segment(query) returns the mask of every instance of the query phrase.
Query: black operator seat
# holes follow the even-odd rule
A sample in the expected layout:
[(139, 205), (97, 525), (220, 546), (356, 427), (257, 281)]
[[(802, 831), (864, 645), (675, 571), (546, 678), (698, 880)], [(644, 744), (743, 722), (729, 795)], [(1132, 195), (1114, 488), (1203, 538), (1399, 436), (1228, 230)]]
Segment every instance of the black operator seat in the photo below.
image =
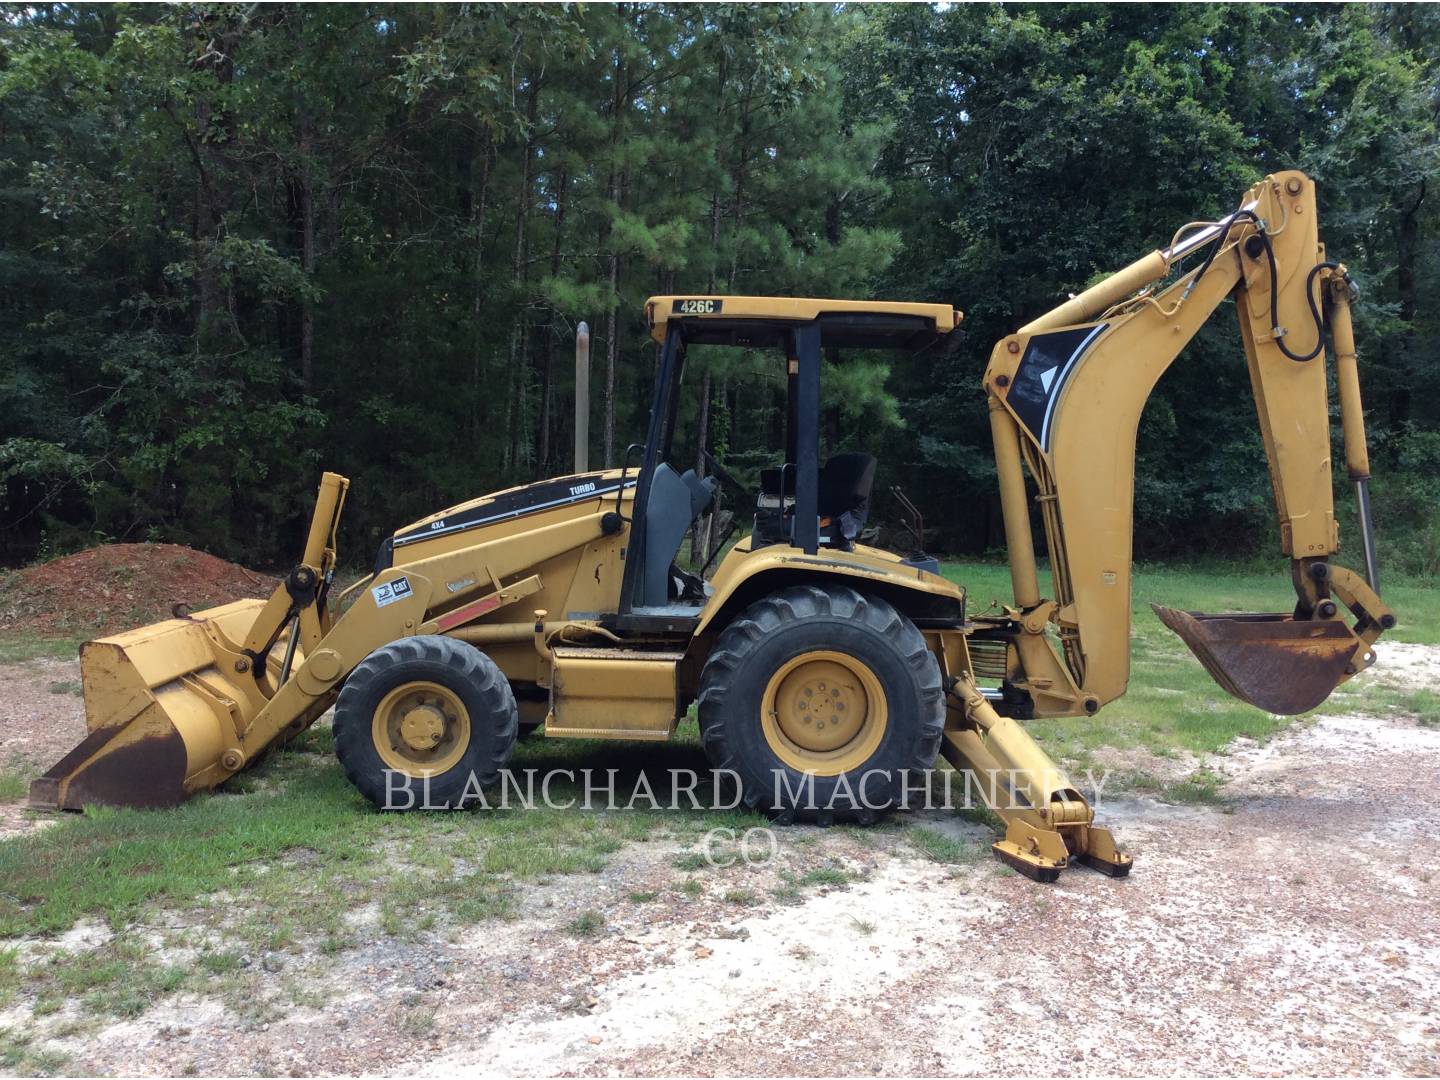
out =
[(706, 511), (713, 501), (720, 481), (714, 477), (700, 478), (694, 469), (689, 469), (680, 477), (689, 489), (691, 496), (692, 521)]
[(645, 515), (644, 565), (639, 598), (634, 601), (637, 607), (661, 606), (669, 602), (671, 567), (686, 532), (693, 520), (711, 504), (718, 481), (710, 477), (700, 480), (691, 469), (682, 476), (662, 461), (653, 474)]
[(875, 456), (862, 452), (842, 452), (831, 457), (819, 471), (817, 509), (822, 520), (828, 518), (831, 523), (827, 529), (822, 526), (822, 534), (827, 536), (830, 545), (850, 551), (866, 522), (877, 463)]

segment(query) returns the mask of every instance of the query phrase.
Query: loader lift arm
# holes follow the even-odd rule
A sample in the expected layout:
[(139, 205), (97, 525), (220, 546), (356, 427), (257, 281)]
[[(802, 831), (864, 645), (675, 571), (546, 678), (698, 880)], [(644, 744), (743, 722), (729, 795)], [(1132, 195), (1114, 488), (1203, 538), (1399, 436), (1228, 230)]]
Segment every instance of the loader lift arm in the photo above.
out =
[[(1221, 616), (1156, 609), (1162, 620), (1183, 638), (1222, 687), (1242, 700), (1282, 715), (1308, 711), (1375, 659), (1371, 645), (1396, 619), (1380, 600), (1367, 488), (1369, 471), (1350, 311), (1353, 287), (1343, 266), (1327, 261), (1318, 234), (1314, 183), (1302, 172), (1275, 173), (1249, 190), (1236, 211), (1220, 221), (1186, 226), (1167, 249), (1153, 252), (998, 342), (985, 375), (1014, 590), (1018, 686), (1030, 693), (1037, 715), (1091, 713), (1123, 693), (1128, 682), (1135, 447), (1140, 414), (1158, 380), (1225, 298), (1234, 297), (1277, 510), (1282, 550), (1291, 560), (1296, 602), (1291, 613)], [(1327, 326), (1332, 340), (1348, 471), (1357, 488), (1366, 577), (1328, 561), (1340, 548), (1333, 502), (1325, 339)], [(1050, 601), (1040, 596), (1021, 460), (1035, 479), (1057, 595)], [(1156, 285), (1187, 256), (1199, 261), (1166, 288)], [(1044, 636), (1054, 631), (1065, 666), (1058, 671)]]

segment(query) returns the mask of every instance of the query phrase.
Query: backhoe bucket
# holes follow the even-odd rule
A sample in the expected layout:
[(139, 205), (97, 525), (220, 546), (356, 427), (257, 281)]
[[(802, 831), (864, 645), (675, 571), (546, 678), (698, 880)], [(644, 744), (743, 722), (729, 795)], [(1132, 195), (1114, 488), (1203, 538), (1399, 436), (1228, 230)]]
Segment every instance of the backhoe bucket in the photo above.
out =
[(1336, 620), (1297, 620), (1286, 614), (1255, 613), (1216, 615), (1180, 611), (1151, 604), (1158, 617), (1185, 642), (1218, 684), (1234, 697), (1273, 714), (1295, 715), (1318, 707), (1352, 671), (1353, 660), (1364, 643), (1346, 624)]
[(216, 786), (239, 768), (237, 731), (243, 731), (265, 702), (252, 677), (237, 670), (241, 655), (234, 643), (245, 639), (265, 601), (248, 599), (83, 644), (80, 657), (88, 736), (30, 787), (31, 806), (74, 810), (90, 804), (148, 807), (172, 806), (199, 790)]

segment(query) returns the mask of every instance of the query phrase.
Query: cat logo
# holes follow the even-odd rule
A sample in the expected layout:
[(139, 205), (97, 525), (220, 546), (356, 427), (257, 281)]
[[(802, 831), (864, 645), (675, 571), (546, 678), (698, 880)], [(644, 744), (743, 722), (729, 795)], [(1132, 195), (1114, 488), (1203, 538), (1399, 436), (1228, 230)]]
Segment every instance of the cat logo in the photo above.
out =
[(412, 595), (412, 589), (406, 577), (399, 577), (390, 582), (379, 585), (370, 590), (373, 596), (377, 608), (382, 608), (396, 602), (404, 600)]

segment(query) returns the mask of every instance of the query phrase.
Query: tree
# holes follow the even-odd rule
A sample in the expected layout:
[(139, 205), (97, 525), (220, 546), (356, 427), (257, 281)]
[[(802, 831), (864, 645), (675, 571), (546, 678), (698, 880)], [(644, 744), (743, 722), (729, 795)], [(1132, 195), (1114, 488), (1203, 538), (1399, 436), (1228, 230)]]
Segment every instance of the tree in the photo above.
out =
[[(566, 469), (572, 329), (582, 318), (594, 326), (602, 399), (594, 459), (614, 463), (644, 429), (655, 368), (642, 305), (651, 294), (716, 292), (869, 296), (954, 302), (968, 317), (958, 351), (903, 360), (863, 353), (830, 355), (822, 430), (826, 451), (863, 447), (880, 453), (880, 490), (901, 475), (949, 550), (985, 550), (1001, 538), (980, 375), (993, 342), (1063, 296), (1157, 244), (1192, 216), (1221, 213), (1265, 171), (1298, 165), (1318, 177), (1329, 249), (1348, 263), (1367, 297), (1359, 315), (1382, 527), (1409, 567), (1440, 567), (1440, 536), (1429, 479), (1437, 457), (1436, 192), (1439, 19), (1425, 6), (829, 6), (632, 3), (603, 5), (263, 4), (7, 6), (0, 28), (0, 552), (9, 563), (103, 539), (168, 538), (265, 566), (292, 559), (319, 468), (338, 468), (355, 478), (343, 540), (357, 559), (400, 525), (464, 498)], [(1247, 551), (1269, 529), (1269, 499), (1234, 329), (1219, 318), (1162, 384), (1142, 426), (1137, 484), (1141, 554)], [(718, 453), (743, 475), (773, 461), (784, 387), (772, 356), (697, 351), (679, 431), (680, 462)]]

